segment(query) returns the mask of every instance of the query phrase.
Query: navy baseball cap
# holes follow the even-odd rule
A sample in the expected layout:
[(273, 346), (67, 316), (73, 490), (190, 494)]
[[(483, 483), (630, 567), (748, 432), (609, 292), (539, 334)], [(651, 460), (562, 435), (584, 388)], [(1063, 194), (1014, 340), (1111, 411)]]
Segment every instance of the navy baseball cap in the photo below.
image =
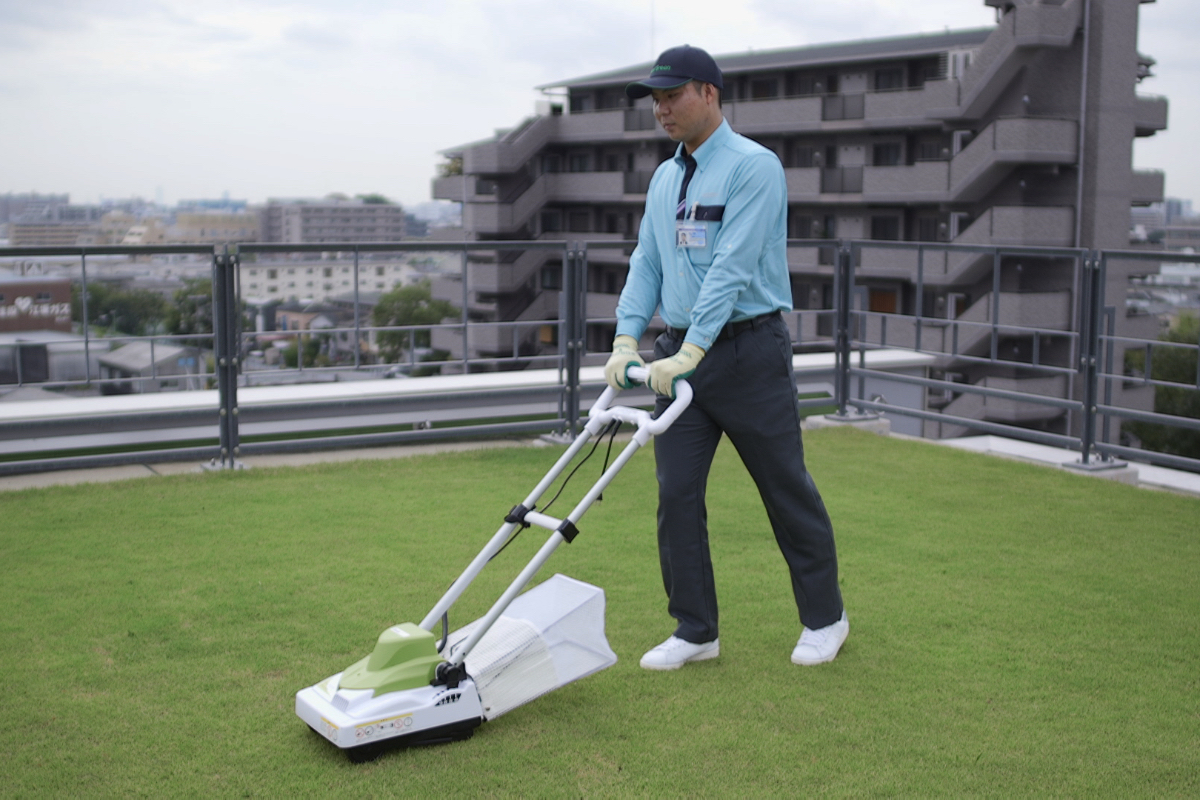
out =
[(722, 73), (711, 56), (704, 50), (687, 45), (667, 49), (660, 56), (646, 79), (628, 84), (625, 90), (628, 97), (635, 99), (647, 96), (655, 89), (668, 89), (681, 86), (693, 80), (709, 83), (723, 90)]

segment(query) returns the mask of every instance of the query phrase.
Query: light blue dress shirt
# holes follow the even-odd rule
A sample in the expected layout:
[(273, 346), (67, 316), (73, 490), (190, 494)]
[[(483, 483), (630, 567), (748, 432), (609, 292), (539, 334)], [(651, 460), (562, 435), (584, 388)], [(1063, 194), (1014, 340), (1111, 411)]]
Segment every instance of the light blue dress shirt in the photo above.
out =
[(792, 300), (786, 248), (787, 197), (784, 170), (774, 152), (734, 132), (725, 120), (693, 154), (698, 165), (686, 193), (687, 225), (704, 227), (704, 247), (678, 247), (676, 211), (684, 170), (682, 143), (673, 159), (663, 162), (657, 169), (648, 188), (646, 206), (627, 279), (617, 306), (617, 332), (639, 339), (657, 309), (668, 326), (688, 330), (685, 340), (708, 350), (724, 325), (780, 310), (791, 310)]

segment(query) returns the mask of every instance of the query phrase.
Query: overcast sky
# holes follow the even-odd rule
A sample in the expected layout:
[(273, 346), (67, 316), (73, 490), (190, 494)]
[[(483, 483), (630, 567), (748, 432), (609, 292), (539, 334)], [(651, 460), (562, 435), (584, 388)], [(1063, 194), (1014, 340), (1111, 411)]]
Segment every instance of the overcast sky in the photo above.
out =
[[(69, 193), (74, 203), (135, 196), (173, 204), (181, 199), (229, 197), (260, 203), (268, 197), (300, 197), (377, 192), (409, 205), (427, 201), (440, 150), (486, 138), (532, 113), (542, 85), (652, 60), (660, 49), (686, 42), (719, 54), (992, 25), (995, 13), (980, 0), (691, 0), (188, 0), (0, 0), (0, 191)], [(1139, 49), (1159, 62), (1138, 91), (1169, 96), (1169, 129), (1135, 146), (1135, 167), (1167, 170), (1167, 195), (1200, 201), (1200, 45), (1200, 4), (1194, 0), (1163, 0), (1142, 6)]]

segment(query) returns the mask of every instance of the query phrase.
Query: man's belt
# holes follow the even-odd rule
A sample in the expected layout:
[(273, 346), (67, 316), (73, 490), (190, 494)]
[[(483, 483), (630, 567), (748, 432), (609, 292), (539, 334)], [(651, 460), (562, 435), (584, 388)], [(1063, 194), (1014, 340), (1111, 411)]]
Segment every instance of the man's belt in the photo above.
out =
[[(752, 318), (728, 323), (722, 327), (714, 339), (714, 343), (726, 339), (731, 339), (748, 330), (756, 328), (773, 319), (781, 316), (781, 311), (778, 310)], [(674, 338), (681, 339), (686, 337), (687, 329), (681, 329), (668, 326), (665, 331)]]

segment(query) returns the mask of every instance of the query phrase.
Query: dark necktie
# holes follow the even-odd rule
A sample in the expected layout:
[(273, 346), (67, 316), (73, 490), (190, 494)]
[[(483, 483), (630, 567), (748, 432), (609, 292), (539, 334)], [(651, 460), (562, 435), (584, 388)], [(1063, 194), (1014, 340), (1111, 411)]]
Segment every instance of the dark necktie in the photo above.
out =
[(692, 156), (684, 154), (685, 170), (678, 201), (676, 218), (680, 220), (685, 219), (686, 213), (686, 194), (688, 186), (694, 174), (697, 164), (696, 160)]

